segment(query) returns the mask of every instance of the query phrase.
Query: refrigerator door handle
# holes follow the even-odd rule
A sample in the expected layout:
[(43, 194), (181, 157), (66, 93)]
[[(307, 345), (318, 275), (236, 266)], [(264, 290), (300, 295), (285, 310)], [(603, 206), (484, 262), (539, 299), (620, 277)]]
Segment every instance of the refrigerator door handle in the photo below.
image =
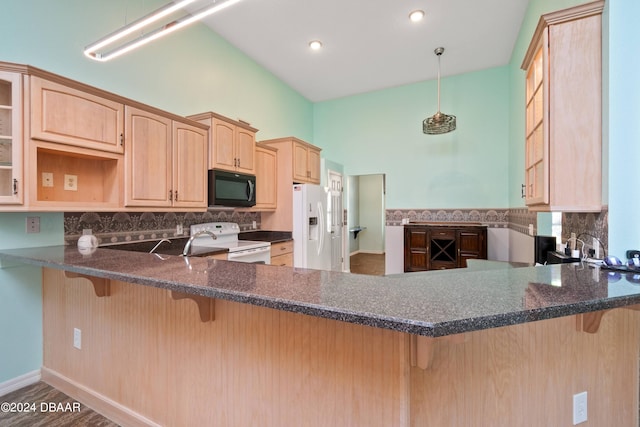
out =
[(317, 202), (317, 206), (319, 221), (319, 242), (317, 248), (318, 255), (320, 255), (322, 251), (324, 243), (325, 233), (325, 220), (323, 214), (323, 209), (322, 204), (321, 202)]

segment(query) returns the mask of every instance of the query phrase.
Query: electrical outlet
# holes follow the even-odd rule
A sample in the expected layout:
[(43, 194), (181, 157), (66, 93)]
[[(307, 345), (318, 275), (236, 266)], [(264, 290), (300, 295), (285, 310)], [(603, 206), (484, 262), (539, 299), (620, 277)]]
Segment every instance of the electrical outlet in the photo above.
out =
[(65, 174), (64, 177), (64, 190), (73, 191), (77, 191), (78, 189), (78, 180), (77, 175), (71, 175)]
[(40, 231), (40, 217), (36, 216), (29, 216), (27, 217), (26, 218), (26, 233), (39, 233)]
[(599, 241), (597, 238), (593, 237), (592, 240), (592, 246), (594, 250), (594, 258), (598, 259), (602, 258), (600, 256), (600, 248)]
[(257, 224), (255, 220), (253, 221), (252, 222), (252, 227), (253, 229), (257, 229)]
[(534, 228), (533, 224), (529, 224), (528, 229), (529, 235), (533, 236), (534, 234)]
[(73, 346), (78, 349), (81, 349), (82, 343), (82, 333), (80, 329), (76, 328), (74, 328), (73, 333)]
[(587, 391), (573, 395), (573, 426), (587, 421)]
[(47, 172), (43, 172), (42, 175), (42, 187), (52, 187), (54, 186), (53, 181), (53, 173)]
[(182, 235), (184, 231), (183, 228), (183, 224), (177, 224), (176, 227), (176, 235)]

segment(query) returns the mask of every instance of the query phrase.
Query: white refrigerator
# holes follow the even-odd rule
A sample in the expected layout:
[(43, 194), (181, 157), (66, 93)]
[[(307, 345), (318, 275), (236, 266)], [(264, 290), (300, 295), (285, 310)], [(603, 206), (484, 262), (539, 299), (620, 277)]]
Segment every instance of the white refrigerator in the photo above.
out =
[(331, 270), (331, 238), (328, 211), (328, 203), (329, 193), (325, 187), (311, 184), (295, 184), (293, 188), (293, 217), (294, 267), (327, 270)]

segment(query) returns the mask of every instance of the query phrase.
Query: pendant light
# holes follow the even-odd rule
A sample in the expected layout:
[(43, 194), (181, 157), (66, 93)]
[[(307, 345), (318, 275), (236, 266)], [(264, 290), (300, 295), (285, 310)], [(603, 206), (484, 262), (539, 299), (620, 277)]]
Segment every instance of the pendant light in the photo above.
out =
[(456, 129), (456, 116), (441, 113), (440, 108), (440, 58), (444, 50), (443, 46), (434, 50), (434, 52), (438, 58), (438, 109), (436, 114), (423, 120), (423, 133), (433, 135), (448, 133)]

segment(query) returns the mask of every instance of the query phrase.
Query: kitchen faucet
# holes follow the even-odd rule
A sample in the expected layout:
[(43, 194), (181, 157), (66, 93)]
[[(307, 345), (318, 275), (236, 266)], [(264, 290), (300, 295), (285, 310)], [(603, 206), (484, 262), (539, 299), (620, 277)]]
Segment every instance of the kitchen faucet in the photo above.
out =
[(155, 250), (164, 242), (171, 243), (171, 241), (169, 239), (163, 238), (148, 252), (150, 253), (154, 253)]
[(192, 243), (194, 239), (204, 234), (206, 234), (212, 237), (212, 239), (216, 240), (217, 238), (215, 234), (207, 230), (202, 230), (197, 232), (192, 235), (191, 236), (185, 245), (182, 255), (186, 257), (188, 254)]

